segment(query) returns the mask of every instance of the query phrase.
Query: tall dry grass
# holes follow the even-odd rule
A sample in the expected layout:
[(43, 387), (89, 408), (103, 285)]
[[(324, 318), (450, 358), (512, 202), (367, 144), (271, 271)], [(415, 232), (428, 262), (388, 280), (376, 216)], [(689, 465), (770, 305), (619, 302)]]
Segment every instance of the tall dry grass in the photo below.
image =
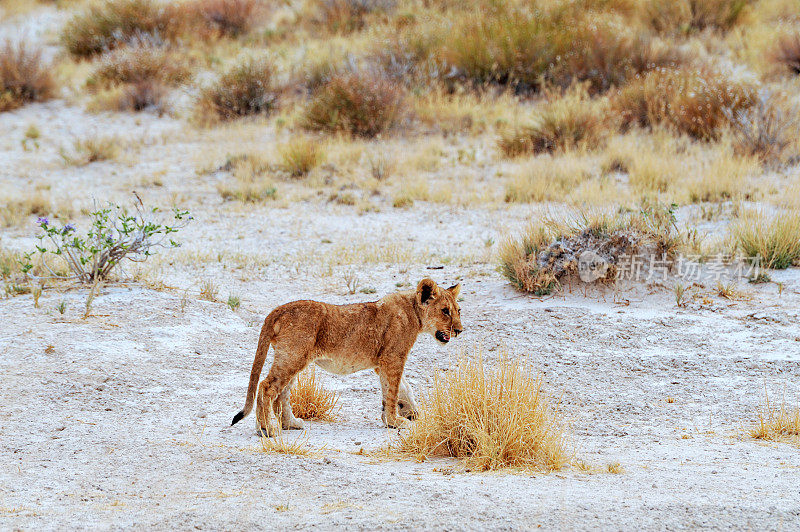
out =
[(420, 460), (433, 456), (449, 456), (462, 459), (467, 468), (480, 471), (516, 468), (550, 471), (560, 469), (571, 461), (566, 421), (543, 389), (542, 377), (536, 374), (527, 363), (504, 354), (491, 366), (484, 362), (482, 350), (478, 349), (475, 354), (460, 356), (455, 367), (446, 372), (435, 373), (430, 389), (418, 400), (419, 414), (408, 433), (402, 434), (398, 448), (400, 454)]
[(327, 421), (333, 421), (338, 408), (339, 393), (324, 388), (323, 380), (317, 377), (316, 367), (312, 365), (298, 375), (297, 380), (291, 391), (290, 401), (294, 415), (302, 419), (311, 419)]

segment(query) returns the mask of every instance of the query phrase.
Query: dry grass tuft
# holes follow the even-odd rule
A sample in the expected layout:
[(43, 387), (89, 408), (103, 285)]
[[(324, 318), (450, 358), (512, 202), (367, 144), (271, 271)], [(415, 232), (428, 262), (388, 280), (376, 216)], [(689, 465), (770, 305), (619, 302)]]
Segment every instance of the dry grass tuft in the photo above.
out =
[(756, 95), (751, 87), (735, 82), (719, 72), (704, 67), (699, 69), (689, 68), (656, 70), (630, 83), (617, 92), (612, 99), (612, 111), (621, 116), (624, 127), (637, 126), (647, 127), (665, 123), (679, 133), (686, 134), (699, 139), (717, 139), (729, 122), (729, 115), (753, 105)]
[(792, 409), (786, 406), (785, 400), (781, 402), (780, 408), (771, 402), (768, 395), (766, 395), (765, 402), (758, 415), (759, 419), (757, 425), (750, 430), (750, 436), (755, 439), (770, 441), (789, 443), (800, 446), (800, 408), (796, 407)]
[(274, 110), (277, 104), (279, 91), (276, 87), (274, 81), (275, 72), (273, 64), (266, 60), (248, 60), (226, 72), (215, 84), (202, 90), (198, 101), (198, 114), (202, 117), (208, 117), (209, 113), (219, 119), (228, 120), (250, 115), (265, 114)]
[(29, 102), (44, 101), (52, 97), (55, 91), (56, 85), (51, 68), (42, 59), (42, 51), (37, 48), (33, 48), (21, 41), (16, 44), (7, 39), (0, 49), (0, 112), (11, 110), (22, 106)]
[(750, 0), (646, 0), (639, 3), (642, 17), (652, 28), (663, 33), (683, 33), (693, 30), (702, 30), (708, 28), (712, 28), (720, 30), (729, 30), (742, 20), (746, 7), (754, 2)]
[(121, 152), (121, 142), (119, 138), (114, 136), (93, 136), (75, 140), (73, 144), (74, 153), (70, 153), (62, 148), (60, 154), (66, 165), (73, 166), (84, 166), (92, 163), (113, 160), (117, 158)]
[(760, 257), (760, 266), (765, 268), (784, 269), (800, 262), (800, 213), (792, 212), (774, 216), (768, 216), (762, 211), (749, 210), (744, 212), (730, 227), (730, 232), (738, 247), (748, 258)]
[(291, 391), (290, 402), (295, 416), (304, 419), (312, 419), (326, 421), (333, 421), (338, 407), (339, 394), (324, 388), (322, 380), (316, 376), (316, 368), (312, 365), (298, 375), (297, 380)]
[(543, 104), (531, 123), (511, 129), (501, 135), (498, 145), (503, 154), (510, 157), (579, 148), (592, 148), (596, 147), (607, 128), (602, 107), (596, 102), (589, 99), (584, 87), (575, 86), (560, 98), (551, 93), (549, 100)]
[(378, 72), (365, 69), (336, 74), (316, 91), (306, 108), (301, 119), (302, 125), (308, 129), (330, 132), (342, 132), (361, 137), (373, 138), (384, 132), (397, 123), (401, 117), (404, 98), (403, 90), (395, 83)]
[(325, 153), (323, 148), (319, 142), (311, 138), (301, 136), (297, 136), (287, 143), (279, 146), (278, 151), (282, 169), (288, 173), (293, 177), (298, 178), (306, 176), (315, 168), (324, 162), (325, 158)]
[(560, 469), (570, 461), (565, 420), (542, 389), (542, 378), (534, 374), (526, 363), (504, 355), (491, 367), (484, 365), (483, 355), (480, 351), (473, 356), (461, 355), (455, 368), (443, 373), (438, 372), (434, 375), (431, 389), (419, 400), (419, 415), (408, 433), (401, 435), (398, 452), (421, 461), (430, 456), (450, 456), (463, 459), (467, 468), (480, 471), (503, 469), (507, 467), (549, 471)]
[(72, 17), (64, 26), (61, 33), (61, 41), (69, 53), (79, 57), (86, 57), (99, 54), (118, 47), (139, 42), (158, 44), (174, 37), (170, 11), (153, 0), (118, 0), (91, 4), (83, 11)]
[(185, 82), (191, 77), (191, 70), (185, 60), (180, 56), (164, 48), (146, 45), (116, 50), (104, 56), (87, 80), (87, 86), (91, 88), (98, 87), (108, 87), (125, 83), (137, 83), (158, 81), (168, 85), (177, 85)]

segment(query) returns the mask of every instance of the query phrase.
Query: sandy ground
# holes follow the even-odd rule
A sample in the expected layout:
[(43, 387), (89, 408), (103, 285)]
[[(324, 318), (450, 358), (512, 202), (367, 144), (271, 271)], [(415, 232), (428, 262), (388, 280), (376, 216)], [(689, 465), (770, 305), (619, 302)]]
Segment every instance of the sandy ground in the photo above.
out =
[[(775, 284), (744, 286), (753, 300), (733, 302), (714, 296), (679, 310), (669, 287), (642, 284), (608, 289), (574, 286), (554, 298), (538, 299), (515, 292), (497, 272), (493, 255), (507, 230), (523, 226), (541, 207), (498, 204), (461, 206), (419, 202), (409, 209), (394, 209), (385, 193), (370, 199), (381, 211), (361, 213), (355, 207), (327, 202), (328, 192), (307, 191), (302, 184), (280, 183), (285, 201), (250, 207), (222, 201), (215, 188), (226, 172), (197, 172), (209, 159), (221, 162), (236, 142), (219, 144), (220, 131), (191, 131), (180, 119), (86, 113), (79, 104), (57, 100), (2, 114), (4, 136), (0, 140), (0, 191), (18, 198), (38, 188), (78, 212), (94, 199), (125, 200), (135, 188), (149, 201), (190, 207), (196, 220), (178, 236), (185, 246), (154, 257), (143, 270), (146, 282), (121, 281), (102, 287), (88, 318), (83, 318), (87, 289), (47, 289), (36, 309), (29, 294), (0, 301), (0, 529), (223, 529), (339, 527), (358, 529), (688, 529), (705, 528), (790, 530), (800, 528), (800, 451), (788, 445), (759, 443), (746, 437), (766, 392), (793, 401), (800, 395), (800, 275), (796, 269), (772, 274)], [(489, 364), (504, 350), (531, 360), (569, 420), (574, 456), (600, 469), (619, 461), (625, 472), (588, 474), (569, 468), (553, 474), (463, 472), (455, 461), (397, 462), (372, 454), (397, 437), (381, 426), (379, 384), (371, 372), (346, 377), (328, 376), (325, 383), (342, 394), (337, 422), (309, 422), (300, 437), (313, 452), (309, 458), (261, 453), (252, 418), (230, 428), (230, 418), (241, 408), (261, 320), (276, 304), (310, 297), (334, 303), (371, 300), (430, 275), (442, 284), (462, 281), (464, 334), (445, 348), (422, 336), (411, 353), (406, 373), (419, 393), (435, 371), (449, 367), (456, 354), (482, 349)], [(122, 160), (67, 168), (58, 153), (76, 138), (100, 133), (118, 135), (127, 144)], [(21, 251), (34, 243), (32, 219), (23, 226), (0, 229), (0, 245)], [(23, 149), (21, 141), (31, 123), (43, 130), (38, 149)], [(218, 285), (220, 302), (202, 301), (198, 296), (201, 280)], [(345, 275), (354, 276), (375, 294), (346, 294)], [(493, 168), (479, 170), (474, 186), (497, 187)], [(247, 142), (274, 140), (275, 132), (255, 125)], [(241, 297), (242, 307), (234, 312), (224, 304), (229, 293)], [(62, 316), (55, 307), (64, 300), (68, 308)], [(45, 27), (59, 19), (42, 15)]]

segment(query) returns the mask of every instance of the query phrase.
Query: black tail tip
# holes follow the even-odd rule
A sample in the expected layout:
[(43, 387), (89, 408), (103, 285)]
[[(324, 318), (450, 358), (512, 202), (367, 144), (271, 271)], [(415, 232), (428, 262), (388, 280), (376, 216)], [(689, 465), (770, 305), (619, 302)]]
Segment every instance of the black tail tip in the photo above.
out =
[(239, 411), (233, 418), (231, 425), (232, 426), (234, 425), (245, 417), (244, 411)]

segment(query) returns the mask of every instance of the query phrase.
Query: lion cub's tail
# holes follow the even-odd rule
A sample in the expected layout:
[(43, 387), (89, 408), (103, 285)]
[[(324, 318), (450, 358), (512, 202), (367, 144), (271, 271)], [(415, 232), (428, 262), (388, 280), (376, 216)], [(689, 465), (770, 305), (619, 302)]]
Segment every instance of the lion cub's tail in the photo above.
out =
[(262, 326), (255, 357), (251, 371), (248, 389), (244, 408), (234, 416), (231, 425), (235, 424), (251, 413), (254, 403), (261, 372), (274, 334), (274, 319), (272, 314), (269, 315)]

